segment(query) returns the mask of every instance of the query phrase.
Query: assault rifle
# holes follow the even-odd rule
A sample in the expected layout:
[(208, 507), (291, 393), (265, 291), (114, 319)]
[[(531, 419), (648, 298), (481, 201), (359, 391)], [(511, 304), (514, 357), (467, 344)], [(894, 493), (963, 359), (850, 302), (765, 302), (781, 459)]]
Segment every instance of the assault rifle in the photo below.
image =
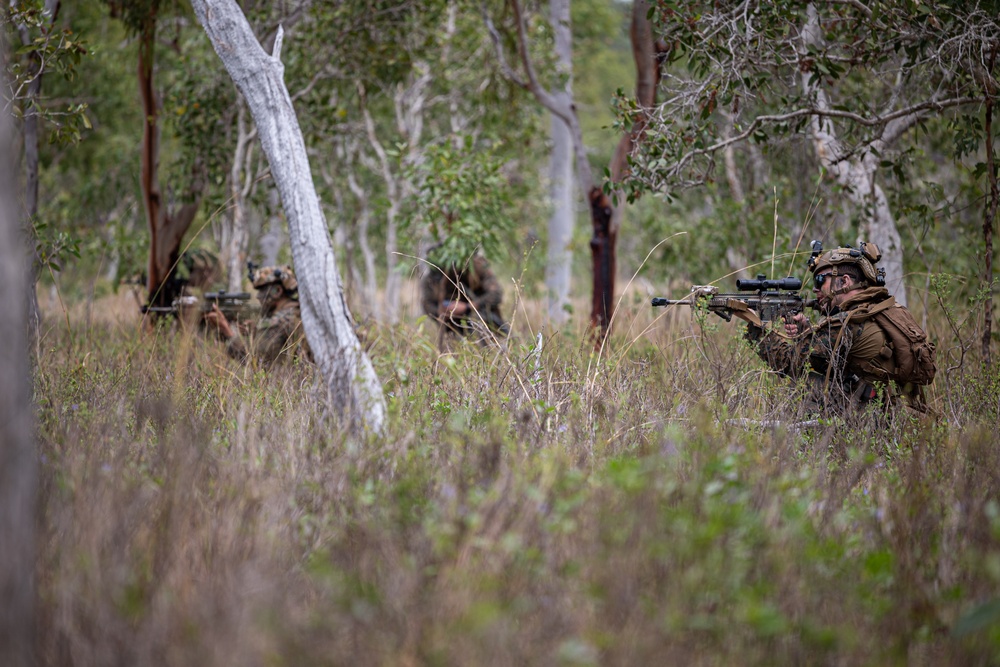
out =
[[(461, 316), (457, 319), (478, 321), (481, 318), (483, 322), (488, 327), (507, 335), (510, 330), (509, 324), (505, 322), (499, 312), (493, 309), (485, 309), (485, 311), (474, 311), (469, 303), (470, 309), (466, 315)], [(453, 301), (449, 300), (445, 300), (441, 302), (441, 310), (445, 311), (452, 305)]]
[(739, 312), (746, 314), (746, 319), (757, 326), (802, 312), (805, 307), (816, 308), (816, 300), (807, 301), (797, 294), (790, 292), (796, 292), (802, 288), (801, 280), (791, 277), (774, 280), (768, 280), (764, 274), (758, 274), (757, 279), (737, 279), (736, 286), (739, 293), (720, 293), (717, 286), (693, 286), (689, 295), (683, 299), (675, 300), (657, 297), (652, 299), (651, 304), (654, 308), (673, 305), (683, 305), (703, 308), (716, 314), (726, 321), (731, 321), (734, 313)]
[(201, 314), (211, 311), (215, 305), (230, 320), (246, 320), (254, 309), (250, 302), (252, 294), (245, 292), (235, 292), (219, 291), (206, 293), (201, 297), (190, 295), (183, 295), (174, 299), (171, 306), (155, 306), (143, 305), (140, 310), (144, 314), (149, 313), (170, 314), (187, 317), (187, 314), (197, 312)]

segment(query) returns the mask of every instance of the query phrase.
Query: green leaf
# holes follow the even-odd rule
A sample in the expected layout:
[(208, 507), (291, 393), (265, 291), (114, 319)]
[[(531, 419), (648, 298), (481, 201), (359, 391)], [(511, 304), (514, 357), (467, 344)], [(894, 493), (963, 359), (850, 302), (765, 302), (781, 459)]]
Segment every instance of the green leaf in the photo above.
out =
[(961, 638), (1000, 622), (1000, 599), (996, 599), (977, 606), (956, 622), (951, 631), (952, 637)]

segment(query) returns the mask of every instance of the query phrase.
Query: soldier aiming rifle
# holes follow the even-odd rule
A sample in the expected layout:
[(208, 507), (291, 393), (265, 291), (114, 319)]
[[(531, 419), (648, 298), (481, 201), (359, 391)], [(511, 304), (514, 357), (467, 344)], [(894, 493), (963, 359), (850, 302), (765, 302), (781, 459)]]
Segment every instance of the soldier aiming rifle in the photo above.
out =
[[(735, 315), (748, 323), (746, 337), (770, 368), (791, 379), (805, 377), (811, 389), (806, 409), (813, 413), (841, 414), (870, 405), (885, 413), (900, 402), (920, 412), (928, 411), (923, 388), (932, 382), (935, 374), (934, 347), (909, 311), (886, 291), (885, 270), (876, 267), (882, 255), (876, 244), (860, 242), (857, 248), (846, 245), (824, 253), (821, 242), (813, 240), (808, 269), (812, 275), (814, 299), (806, 302), (800, 295), (782, 293), (800, 289), (801, 281), (792, 277), (770, 282), (760, 275), (755, 281), (737, 281), (737, 288), (757, 293), (719, 294), (715, 287), (695, 287), (684, 300), (653, 299), (653, 306), (702, 304), (728, 321)], [(812, 325), (802, 310), (806, 305), (822, 313), (819, 321)], [(784, 322), (781, 327), (771, 325), (780, 317)]]

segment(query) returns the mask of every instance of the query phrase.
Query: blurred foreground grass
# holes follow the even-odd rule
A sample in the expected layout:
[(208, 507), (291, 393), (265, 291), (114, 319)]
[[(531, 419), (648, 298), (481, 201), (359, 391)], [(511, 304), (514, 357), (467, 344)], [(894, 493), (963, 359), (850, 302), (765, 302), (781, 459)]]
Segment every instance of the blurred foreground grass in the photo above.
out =
[(539, 338), (527, 333), (504, 352), (460, 345), (442, 356), (427, 322), (369, 332), (372, 355), (390, 401), (391, 431), (383, 440), (350, 440), (327, 410), (324, 391), (309, 365), (279, 368), (270, 374), (229, 361), (213, 342), (167, 330), (144, 336), (125, 326), (94, 322), (50, 329), (39, 347), (36, 375), (42, 481), (39, 581), (43, 665), (324, 665), (997, 664), (1000, 660), (1000, 456), (995, 413), (1000, 384), (996, 368), (968, 372), (962, 395), (934, 399), (943, 419), (923, 422), (905, 416), (883, 429), (869, 420), (802, 431), (739, 425), (738, 419), (794, 419), (797, 391), (767, 373), (730, 326), (717, 332), (674, 322), (622, 335), (598, 358), (574, 332)]

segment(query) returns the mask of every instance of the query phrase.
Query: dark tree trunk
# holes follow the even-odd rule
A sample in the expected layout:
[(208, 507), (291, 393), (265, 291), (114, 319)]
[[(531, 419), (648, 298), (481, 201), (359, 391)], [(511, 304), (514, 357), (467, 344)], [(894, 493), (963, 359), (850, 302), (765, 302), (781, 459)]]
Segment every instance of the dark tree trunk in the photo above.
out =
[[(594, 260), (592, 326), (601, 327), (601, 341), (610, 333), (614, 308), (616, 254), (616, 242), (621, 222), (623, 204), (620, 191), (615, 193), (616, 202), (596, 188), (590, 192), (591, 215), (593, 230), (591, 245)], [(660, 61), (667, 48), (654, 40), (648, 17), (649, 5), (645, 0), (636, 0), (633, 5), (630, 33), (633, 55), (637, 73), (636, 98), (641, 109), (650, 109), (655, 105), (657, 88), (661, 77)], [(646, 119), (641, 117), (634, 120), (632, 129), (621, 137), (609, 167), (611, 180), (616, 183), (621, 182), (628, 173), (627, 159), (638, 142), (642, 140), (646, 126)]]
[[(994, 93), (992, 86), (988, 86), (985, 108), (985, 138), (987, 169), (990, 193), (983, 224), (985, 254), (984, 285), (988, 292), (984, 307), (984, 328), (982, 340), (982, 352), (983, 362), (987, 367), (991, 367), (991, 347), (993, 312), (993, 227), (1000, 198), (998, 188), (993, 145), (993, 121)], [(987, 76), (992, 73), (993, 59), (997, 53), (995, 48)]]
[[(543, 106), (566, 123), (572, 136), (577, 165), (577, 180), (590, 206), (593, 231), (591, 246), (594, 268), (592, 298), (591, 326), (601, 328), (596, 344), (600, 346), (609, 333), (614, 311), (616, 240), (619, 227), (612, 202), (595, 182), (587, 158), (575, 105), (570, 97), (557, 97), (540, 85), (528, 51), (526, 29), (519, 0), (508, 0), (515, 22), (519, 55), (528, 79), (523, 81), (507, 64), (498, 40), (494, 37), (501, 60), (501, 66), (511, 80), (530, 91)], [(660, 77), (658, 53), (647, 18), (648, 4), (640, 0), (633, 6), (633, 50), (637, 65), (637, 91), (640, 101), (655, 97), (656, 86)], [(622, 140), (611, 165), (620, 164), (619, 171), (623, 174), (627, 156), (635, 142), (641, 138), (645, 123), (637, 121), (636, 125)]]
[(616, 263), (616, 245), (617, 233), (612, 224), (613, 207), (609, 197), (599, 187), (593, 187), (589, 194), (589, 200), (593, 230), (590, 243), (593, 265), (593, 280), (591, 328), (599, 329), (602, 341), (610, 331), (611, 320), (614, 310), (614, 298)]
[(154, 69), (157, 13), (154, 5), (145, 21), (140, 32), (138, 67), (138, 82), (145, 120), (141, 153), (141, 185), (150, 233), (150, 247), (147, 284), (149, 305), (169, 306), (176, 295), (174, 287), (166, 282), (179, 258), (182, 239), (190, 226), (199, 208), (199, 197), (194, 197), (194, 201), (183, 205), (175, 212), (169, 211), (160, 188), (158, 177), (158, 165), (159, 153), (158, 101), (154, 85)]

